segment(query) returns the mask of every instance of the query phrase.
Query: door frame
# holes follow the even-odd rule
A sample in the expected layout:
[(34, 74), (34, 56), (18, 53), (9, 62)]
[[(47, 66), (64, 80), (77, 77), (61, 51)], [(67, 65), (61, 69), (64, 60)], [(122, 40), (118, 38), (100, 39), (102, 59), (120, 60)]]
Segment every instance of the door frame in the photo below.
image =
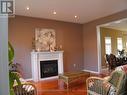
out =
[(10, 92), (9, 87), (9, 77), (8, 62), (8, 16), (3, 16), (5, 17), (0, 17), (0, 77), (1, 75), (0, 80), (0, 86), (1, 84), (0, 89), (0, 95), (10, 95), (9, 92)]
[(97, 31), (97, 50), (98, 64), (98, 71), (100, 74), (102, 70), (101, 61), (102, 63), (101, 56), (101, 38), (100, 31), (100, 27), (106, 26), (112, 23), (119, 21), (127, 20), (127, 18), (121, 18), (123, 19), (119, 19), (114, 21), (109, 22), (99, 25), (96, 26), (96, 31), (97, 29), (96, 33)]

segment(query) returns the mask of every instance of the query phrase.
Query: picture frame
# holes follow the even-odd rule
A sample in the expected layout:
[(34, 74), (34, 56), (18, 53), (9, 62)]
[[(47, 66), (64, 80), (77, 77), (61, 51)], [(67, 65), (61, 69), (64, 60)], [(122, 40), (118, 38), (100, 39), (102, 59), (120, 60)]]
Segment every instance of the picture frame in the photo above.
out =
[(39, 52), (40, 51), (54, 51), (56, 44), (56, 39), (55, 30), (53, 29), (37, 28), (35, 30), (35, 50)]

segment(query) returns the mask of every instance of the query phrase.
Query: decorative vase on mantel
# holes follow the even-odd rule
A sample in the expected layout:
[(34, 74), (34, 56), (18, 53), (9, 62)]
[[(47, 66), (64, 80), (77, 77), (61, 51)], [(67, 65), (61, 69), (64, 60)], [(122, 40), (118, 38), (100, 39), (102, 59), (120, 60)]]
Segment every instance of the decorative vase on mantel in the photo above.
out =
[(55, 51), (54, 47), (51, 47), (53, 46), (49, 44), (49, 50), (50, 52), (54, 52)]

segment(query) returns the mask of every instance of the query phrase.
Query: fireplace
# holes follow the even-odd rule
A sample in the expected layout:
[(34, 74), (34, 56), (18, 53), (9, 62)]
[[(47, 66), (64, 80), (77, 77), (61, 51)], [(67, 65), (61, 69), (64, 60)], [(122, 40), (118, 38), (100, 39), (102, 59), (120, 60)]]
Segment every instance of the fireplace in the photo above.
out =
[(62, 73), (64, 72), (63, 69), (64, 69), (63, 66), (63, 51), (56, 51), (52, 52), (31, 52), (31, 59), (32, 73), (32, 77), (33, 81), (37, 82), (43, 80), (51, 79), (55, 77), (55, 79), (57, 75)]
[(57, 76), (58, 74), (58, 61), (56, 60), (50, 60), (46, 61), (40, 61), (40, 74), (41, 78), (52, 77), (53, 76)]

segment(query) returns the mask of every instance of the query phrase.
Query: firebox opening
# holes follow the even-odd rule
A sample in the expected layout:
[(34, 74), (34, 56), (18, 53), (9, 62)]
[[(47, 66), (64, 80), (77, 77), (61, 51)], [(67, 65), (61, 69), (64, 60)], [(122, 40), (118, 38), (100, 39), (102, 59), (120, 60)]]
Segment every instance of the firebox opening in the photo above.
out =
[(58, 60), (49, 60), (47, 61), (40, 61), (40, 74), (41, 78), (45, 78), (53, 76), (57, 76), (58, 74)]

